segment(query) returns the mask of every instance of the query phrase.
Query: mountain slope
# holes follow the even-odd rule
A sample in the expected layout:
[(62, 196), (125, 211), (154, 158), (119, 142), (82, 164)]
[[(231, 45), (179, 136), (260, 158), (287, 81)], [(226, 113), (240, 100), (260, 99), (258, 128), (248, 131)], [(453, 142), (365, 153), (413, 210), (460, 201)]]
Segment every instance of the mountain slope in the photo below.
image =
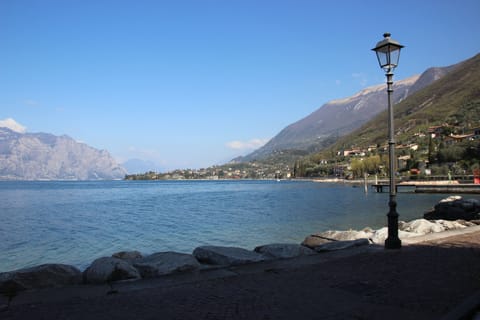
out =
[(0, 179), (19, 180), (82, 180), (115, 179), (123, 178), (126, 173), (125, 169), (118, 165), (106, 150), (98, 150), (78, 142), (67, 136), (57, 136), (45, 133), (20, 133), (7, 128), (0, 128)]
[[(367, 88), (348, 98), (335, 100), (327, 103), (308, 116), (288, 126), (261, 148), (242, 158), (241, 161), (251, 161), (257, 159), (264, 159), (276, 151), (292, 149), (313, 152), (319, 151), (332, 143), (342, 136), (358, 128), (371, 119), (386, 108), (386, 83)], [(409, 96), (448, 74), (455, 66), (439, 68), (430, 68), (419, 76), (414, 76), (394, 83), (393, 103), (397, 103), (405, 99)]]
[[(408, 143), (413, 134), (419, 132), (425, 132), (429, 126), (448, 124), (469, 130), (480, 125), (480, 53), (472, 58), (454, 66), (444, 77), (412, 95), (405, 100), (394, 106), (395, 132), (397, 139), (397, 143)], [(387, 139), (387, 110), (380, 114), (357, 130), (341, 138), (327, 150), (325, 150), (325, 154), (331, 151), (353, 146), (366, 146), (376, 144), (384, 144)]]

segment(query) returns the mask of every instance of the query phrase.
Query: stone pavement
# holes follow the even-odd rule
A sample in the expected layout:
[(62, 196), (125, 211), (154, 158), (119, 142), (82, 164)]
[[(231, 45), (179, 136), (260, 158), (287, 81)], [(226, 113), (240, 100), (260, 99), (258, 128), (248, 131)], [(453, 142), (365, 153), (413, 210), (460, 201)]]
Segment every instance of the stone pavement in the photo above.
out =
[[(200, 272), (161, 277), (157, 279), (114, 284), (115, 294), (107, 294), (110, 288), (103, 285), (94, 285), (42, 290), (22, 293), (12, 301), (11, 309), (0, 311), (0, 319), (244, 319), (473, 319), (475, 311), (480, 305), (480, 228), (474, 227), (452, 233), (447, 232), (412, 240), (400, 250), (387, 250), (377, 246), (360, 247), (346, 250), (284, 260), (263, 262), (240, 266), (207, 270)], [(0, 297), (0, 304), (6, 304), (6, 298)]]

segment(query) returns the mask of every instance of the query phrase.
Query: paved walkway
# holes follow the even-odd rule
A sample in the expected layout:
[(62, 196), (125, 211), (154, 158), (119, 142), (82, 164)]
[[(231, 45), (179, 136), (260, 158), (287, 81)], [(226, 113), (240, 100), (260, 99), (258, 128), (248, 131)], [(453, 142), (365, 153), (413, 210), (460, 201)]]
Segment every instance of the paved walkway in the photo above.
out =
[[(443, 319), (474, 319), (468, 312), (480, 306), (480, 232), (478, 228), (472, 232), (437, 235), (416, 240), (398, 250), (388, 250), (373, 246), (273, 262), (265, 262), (243, 266), (165, 277), (157, 279), (115, 284), (116, 294), (107, 294), (108, 286), (84, 286), (22, 293), (15, 298), (10, 309), (0, 312), (0, 319), (266, 319)], [(0, 304), (6, 303), (2, 296)]]

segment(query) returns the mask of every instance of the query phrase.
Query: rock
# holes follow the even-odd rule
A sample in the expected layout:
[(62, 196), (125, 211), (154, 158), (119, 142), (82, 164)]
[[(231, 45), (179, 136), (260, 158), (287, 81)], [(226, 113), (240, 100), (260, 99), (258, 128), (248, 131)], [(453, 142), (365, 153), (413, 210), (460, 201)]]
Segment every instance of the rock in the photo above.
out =
[(399, 230), (407, 232), (411, 232), (419, 234), (426, 234), (445, 231), (445, 228), (440, 224), (424, 219), (416, 219), (418, 220), (413, 220), (407, 223), (403, 223), (401, 227), (399, 223)]
[(82, 275), (81, 271), (74, 267), (69, 265), (59, 264), (45, 264), (33, 267), (21, 269), (9, 272), (0, 273), (0, 292), (15, 291), (33, 289), (52, 287), (58, 287), (79, 284), (82, 282)]
[(437, 204), (435, 206), (433, 210), (424, 214), (424, 218), (430, 220), (436, 220), (440, 219), (453, 221), (454, 220), (475, 220), (480, 219), (480, 201), (476, 199), (467, 199), (465, 200), (458, 196), (453, 196), (442, 200)]
[(475, 225), (480, 225), (480, 219), (475, 219), (473, 220), (468, 221), (472, 223)]
[(320, 245), (334, 241), (334, 240), (329, 238), (329, 239), (323, 237), (318, 234), (312, 234), (314, 235), (307, 236), (301, 244), (301, 245), (309, 248), (312, 249)]
[(454, 196), (450, 196), (444, 199), (442, 199), (438, 202), (440, 203), (449, 202), (458, 201), (456, 200), (461, 200), (462, 198), (463, 197), (456, 195), (452, 195)]
[[(374, 244), (382, 245), (383, 246), (385, 241), (388, 236), (388, 229), (387, 227), (383, 227), (383, 228), (376, 230), (373, 235), (370, 239)], [(399, 230), (398, 233), (399, 238), (401, 239), (418, 236), (423, 235), (421, 234)]]
[(84, 271), (83, 275), (85, 283), (103, 283), (122, 280), (133, 279), (140, 279), (140, 273), (130, 264), (128, 262), (121, 259), (110, 257), (103, 257), (97, 259)]
[(315, 251), (318, 252), (334, 251), (339, 250), (355, 247), (361, 246), (368, 245), (370, 244), (369, 240), (365, 238), (361, 239), (352, 240), (338, 241), (334, 241), (327, 243), (321, 245), (315, 248)]
[(342, 231), (329, 230), (318, 234), (311, 235), (305, 238), (305, 239), (302, 243), (302, 245), (306, 246), (313, 249), (323, 244), (333, 241), (338, 241), (355, 240), (365, 238), (369, 238), (373, 236), (373, 232), (370, 228), (366, 228), (366, 229), (359, 231), (354, 230)]
[(453, 230), (460, 229), (471, 226), (475, 226), (476, 224), (469, 221), (463, 220), (457, 220), (453, 221), (445, 220), (434, 220), (435, 223), (442, 226), (442, 227), (445, 231), (449, 230)]
[(128, 261), (132, 261), (134, 260), (143, 258), (143, 255), (138, 251), (123, 251), (112, 254), (112, 257)]
[(193, 254), (197, 260), (203, 263), (215, 265), (237, 265), (261, 261), (266, 260), (264, 256), (256, 252), (247, 250), (242, 248), (234, 247), (208, 246), (201, 246), (194, 250)]
[(135, 261), (134, 266), (139, 270), (142, 277), (145, 278), (152, 278), (167, 274), (178, 272), (184, 272), (198, 269), (200, 266), (199, 262), (191, 255), (187, 254), (172, 252), (159, 252)]
[(266, 257), (274, 259), (281, 258), (290, 258), (299, 256), (306, 255), (314, 254), (316, 252), (311, 249), (305, 246), (297, 244), (269, 244), (267, 245), (259, 246), (254, 249), (255, 252), (262, 254)]

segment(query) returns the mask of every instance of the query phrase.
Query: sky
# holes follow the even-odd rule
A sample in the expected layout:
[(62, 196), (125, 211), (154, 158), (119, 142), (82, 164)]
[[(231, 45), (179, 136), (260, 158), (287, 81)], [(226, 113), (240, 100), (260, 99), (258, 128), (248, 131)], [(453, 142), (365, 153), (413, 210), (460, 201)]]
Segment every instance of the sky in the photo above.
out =
[(161, 171), (179, 168), (200, 168), (227, 162), (237, 156), (247, 154), (261, 146), (287, 126), (309, 115), (328, 101), (348, 97), (369, 86), (384, 83), (386, 78), (371, 50), (387, 31), (404, 46), (394, 79), (399, 80), (423, 72), (429, 67), (452, 65), (480, 53), (480, 0), (373, 1), (339, 0), (107, 0), (0, 0), (0, 124), (15, 123), (21, 130), (66, 135), (98, 149), (107, 149), (119, 163), (133, 158), (153, 161)]

